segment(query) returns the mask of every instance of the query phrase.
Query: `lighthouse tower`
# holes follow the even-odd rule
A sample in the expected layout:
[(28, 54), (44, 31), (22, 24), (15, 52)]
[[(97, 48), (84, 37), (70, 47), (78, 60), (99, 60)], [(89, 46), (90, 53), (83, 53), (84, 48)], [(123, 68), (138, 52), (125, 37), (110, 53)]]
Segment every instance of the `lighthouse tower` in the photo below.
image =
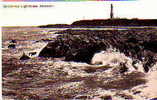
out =
[(113, 5), (111, 4), (110, 16), (110, 19), (113, 19), (114, 15), (113, 17)]

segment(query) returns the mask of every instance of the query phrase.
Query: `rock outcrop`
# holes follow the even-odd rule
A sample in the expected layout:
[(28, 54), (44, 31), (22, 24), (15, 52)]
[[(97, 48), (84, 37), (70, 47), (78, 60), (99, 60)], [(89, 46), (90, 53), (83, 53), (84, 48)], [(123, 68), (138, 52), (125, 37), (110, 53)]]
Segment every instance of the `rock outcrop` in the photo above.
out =
[(143, 62), (144, 68), (145, 71), (148, 72), (150, 67), (156, 62), (157, 52), (157, 31), (153, 29), (138, 29), (118, 30), (72, 30), (69, 29), (67, 30), (56, 33), (58, 34), (62, 34), (58, 36), (54, 42), (49, 42), (47, 46), (40, 52), (39, 56), (42, 57), (65, 57), (66, 62), (67, 61), (71, 61), (84, 62), (90, 63), (90, 62), (92, 58), (95, 53), (100, 51), (105, 50), (111, 47), (115, 48), (121, 52), (125, 54), (125, 55), (134, 59), (137, 59)]
[(30, 57), (24, 53), (23, 54), (20, 58), (20, 60), (26, 60), (30, 59)]

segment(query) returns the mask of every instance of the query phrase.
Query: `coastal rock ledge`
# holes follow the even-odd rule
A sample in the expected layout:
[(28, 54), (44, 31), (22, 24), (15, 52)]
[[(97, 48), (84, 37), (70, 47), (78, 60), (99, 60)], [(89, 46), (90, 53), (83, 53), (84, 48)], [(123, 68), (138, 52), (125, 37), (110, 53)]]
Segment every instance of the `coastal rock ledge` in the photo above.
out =
[(59, 34), (56, 39), (52, 42), (49, 42), (47, 46), (42, 49), (39, 55), (39, 57), (52, 57), (54, 58), (65, 57), (64, 61), (70, 61), (83, 62), (90, 63), (93, 56), (96, 52), (99, 52), (103, 50), (107, 50), (109, 48), (115, 48), (126, 55), (126, 56), (130, 57), (134, 59), (137, 59), (143, 62), (145, 72), (148, 72), (150, 67), (151, 67), (156, 63), (157, 59), (157, 30), (153, 29), (145, 28), (137, 29), (117, 30), (72, 30), (70, 29), (62, 31), (56, 33), (54, 34)]

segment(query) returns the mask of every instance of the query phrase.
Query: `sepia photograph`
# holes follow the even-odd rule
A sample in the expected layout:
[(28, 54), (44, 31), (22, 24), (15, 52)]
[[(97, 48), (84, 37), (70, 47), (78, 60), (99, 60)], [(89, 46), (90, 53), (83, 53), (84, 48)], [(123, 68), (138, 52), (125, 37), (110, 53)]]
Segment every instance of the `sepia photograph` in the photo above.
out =
[(2, 100), (157, 100), (157, 25), (156, 0), (22, 0), (2, 0), (1, 2), (2, 18), (1, 34), (2, 48), (1, 46), (2, 54)]

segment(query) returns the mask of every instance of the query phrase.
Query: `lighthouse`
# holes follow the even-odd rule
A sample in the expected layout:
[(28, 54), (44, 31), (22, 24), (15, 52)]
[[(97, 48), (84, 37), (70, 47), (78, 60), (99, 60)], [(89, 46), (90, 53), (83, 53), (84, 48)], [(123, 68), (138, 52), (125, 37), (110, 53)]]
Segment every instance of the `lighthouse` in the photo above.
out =
[(113, 19), (114, 15), (113, 17), (113, 5), (111, 4), (110, 16), (110, 19)]

